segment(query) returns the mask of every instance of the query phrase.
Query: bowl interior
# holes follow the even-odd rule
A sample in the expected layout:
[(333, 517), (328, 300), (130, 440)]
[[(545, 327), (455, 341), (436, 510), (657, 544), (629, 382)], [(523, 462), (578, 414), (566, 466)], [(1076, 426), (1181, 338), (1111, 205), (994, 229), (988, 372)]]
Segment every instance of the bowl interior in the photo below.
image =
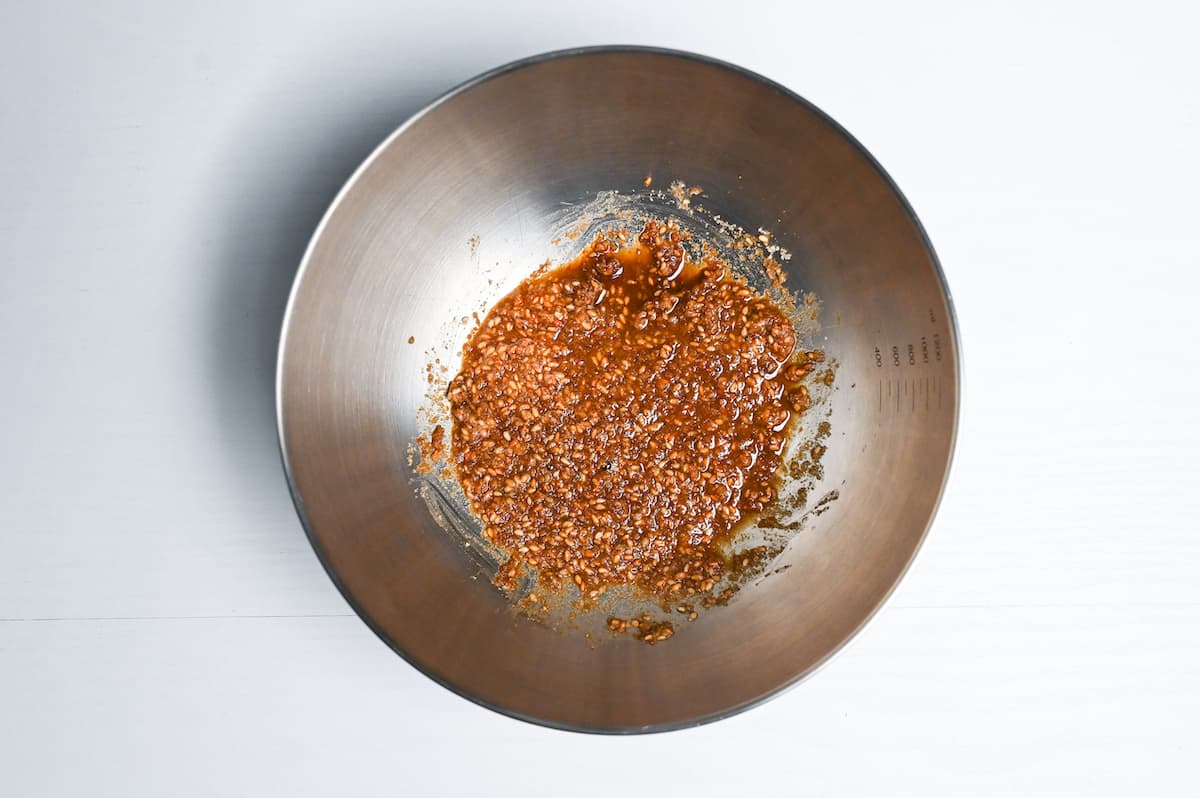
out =
[[(395, 133), (351, 180), (318, 230), (296, 283), (285, 326), (279, 370), (280, 433), (294, 497), (314, 545), (341, 590), (375, 631), (418, 668), (467, 697), (515, 716), (559, 727), (598, 731), (658, 730), (711, 720), (744, 708), (805, 676), (854, 634), (890, 592), (917, 549), (939, 500), (953, 445), (957, 406), (957, 343), (949, 300), (934, 256), (910, 209), (877, 164), (826, 116), (776, 85), (728, 66), (674, 52), (606, 49), (557, 54), (499, 70), (451, 93)], [(815, 292), (822, 300), (822, 328), (815, 342), (840, 364), (828, 406), (832, 428), (821, 488), (839, 495), (794, 538), (778, 562), (788, 568), (743, 591), (729, 606), (708, 613), (665, 644), (650, 647), (628, 638), (592, 641), (517, 617), (462, 545), (438, 525), (416, 492), (408, 455), (428, 385), (426, 369), (429, 346), (468, 332), (457, 320), (503, 294), (545, 259), (562, 260), (580, 242), (553, 242), (564, 209), (607, 191), (637, 192), (647, 175), (701, 186), (709, 209), (751, 230), (767, 227), (794, 256), (785, 264), (789, 287)]]

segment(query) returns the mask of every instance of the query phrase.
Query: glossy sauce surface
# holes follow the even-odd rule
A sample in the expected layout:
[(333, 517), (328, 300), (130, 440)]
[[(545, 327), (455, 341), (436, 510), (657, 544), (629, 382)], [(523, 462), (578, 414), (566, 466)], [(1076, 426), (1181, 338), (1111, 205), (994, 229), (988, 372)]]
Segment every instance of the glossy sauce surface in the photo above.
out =
[(589, 598), (614, 585), (633, 584), (667, 599), (710, 592), (728, 566), (718, 545), (745, 517), (766, 510), (776, 498), (772, 480), (780, 465), (790, 422), (809, 406), (804, 380), (818, 353), (795, 353), (796, 335), (784, 309), (734, 278), (719, 261), (689, 262), (678, 231), (651, 221), (636, 237), (624, 232), (594, 240), (575, 261), (528, 279), (494, 306), (465, 346), (462, 368), (447, 391), (452, 410), (451, 456), (456, 475), (489, 540), (510, 556), (496, 580), (502, 587), (513, 588), (526, 568), (533, 570), (542, 589), (553, 590), (570, 580)]

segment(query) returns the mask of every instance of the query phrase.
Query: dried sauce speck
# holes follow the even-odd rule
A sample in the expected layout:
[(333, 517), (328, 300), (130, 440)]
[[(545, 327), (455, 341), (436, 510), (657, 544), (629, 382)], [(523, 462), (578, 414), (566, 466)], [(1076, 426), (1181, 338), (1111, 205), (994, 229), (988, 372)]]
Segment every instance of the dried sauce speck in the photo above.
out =
[[(670, 638), (674, 635), (674, 625), (669, 621), (655, 621), (646, 613), (627, 621), (616, 617), (609, 617), (606, 624), (609, 630), (617, 634), (624, 633), (627, 629), (631, 629), (634, 636), (642, 642), (652, 645)], [(692, 612), (690, 619), (694, 619), (696, 614)]]
[(429, 473), (432, 469), (434, 464), (442, 460), (445, 453), (445, 429), (443, 425), (439, 424), (433, 428), (428, 438), (418, 438), (417, 440), (421, 453), (421, 461), (417, 468), (418, 473)]
[(781, 289), (786, 281), (786, 274), (778, 261), (773, 258), (769, 257), (764, 260), (764, 267), (766, 275), (776, 289)]

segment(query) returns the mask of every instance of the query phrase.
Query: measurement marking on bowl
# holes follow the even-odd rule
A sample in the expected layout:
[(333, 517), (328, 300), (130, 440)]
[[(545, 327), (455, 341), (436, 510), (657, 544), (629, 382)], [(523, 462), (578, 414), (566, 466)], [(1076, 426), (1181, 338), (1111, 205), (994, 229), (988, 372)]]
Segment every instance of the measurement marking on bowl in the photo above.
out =
[(903, 378), (882, 378), (877, 383), (877, 413), (900, 413), (906, 410), (910, 414), (915, 414), (919, 411), (926, 413), (941, 409), (943, 396), (942, 379), (940, 375), (926, 375), (921, 377)]
[(927, 374), (930, 370), (945, 371), (943, 338), (938, 326), (938, 315), (933, 308), (928, 308), (920, 326), (928, 325), (926, 329), (916, 331), (900, 343), (874, 345), (870, 358), (881, 373), (905, 373), (915, 369), (916, 376), (882, 377), (878, 381), (877, 412), (917, 414), (919, 409), (926, 413), (943, 407), (942, 374)]

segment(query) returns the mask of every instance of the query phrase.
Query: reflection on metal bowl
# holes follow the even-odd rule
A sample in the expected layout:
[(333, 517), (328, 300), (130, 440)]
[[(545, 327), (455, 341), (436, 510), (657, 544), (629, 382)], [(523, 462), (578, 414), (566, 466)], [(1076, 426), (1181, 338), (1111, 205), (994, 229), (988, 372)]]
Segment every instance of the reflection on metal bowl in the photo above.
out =
[[(867, 621), (899, 580), (923, 538), (939, 500), (952, 453), (958, 405), (958, 344), (949, 297), (934, 254), (914, 214), (879, 165), (840, 126), (788, 90), (738, 68), (683, 53), (631, 48), (600, 48), (557, 53), (505, 66), (447, 94), (397, 130), (362, 166), (334, 203), (309, 246), (285, 318), (278, 373), (279, 425), (286, 469), (304, 526), (332, 578), (372, 630), (413, 665), (461, 695), (512, 716), (560, 728), (602, 732), (659, 731), (710, 721), (752, 706), (812, 673)], [(446, 338), (447, 325), (501, 295), (546, 259), (563, 260), (573, 245), (560, 241), (565, 209), (593, 202), (602, 191), (638, 195), (648, 175), (703, 186), (706, 212), (754, 231), (766, 226), (793, 257), (783, 263), (788, 285), (817, 294), (823, 305), (819, 345), (838, 363), (837, 384), (825, 402), (833, 425), (821, 482), (841, 495), (779, 555), (779, 570), (664, 644), (649, 647), (630, 639), (596, 641), (556, 631), (514, 613), (507, 598), (479, 574), (479, 563), (440, 526), (416, 491), (408, 456), (428, 386), (424, 345)]]

